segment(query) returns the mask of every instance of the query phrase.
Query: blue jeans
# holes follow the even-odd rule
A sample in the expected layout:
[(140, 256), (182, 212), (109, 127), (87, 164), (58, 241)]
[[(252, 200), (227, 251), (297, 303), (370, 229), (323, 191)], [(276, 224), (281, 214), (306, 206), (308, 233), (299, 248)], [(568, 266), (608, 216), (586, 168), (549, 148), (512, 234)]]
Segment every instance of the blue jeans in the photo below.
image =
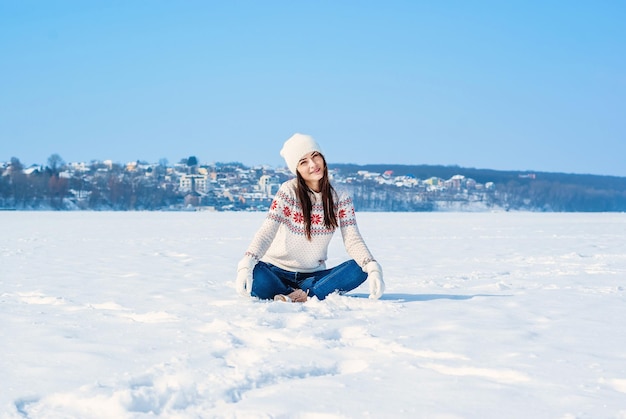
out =
[(317, 297), (320, 301), (333, 292), (345, 293), (356, 288), (366, 280), (367, 275), (354, 260), (349, 260), (333, 268), (309, 273), (304, 273), (288, 271), (267, 263), (259, 261), (253, 271), (253, 281), (251, 295), (263, 299), (273, 299), (275, 295), (280, 294), (286, 295), (297, 289), (301, 289), (308, 293), (309, 297)]

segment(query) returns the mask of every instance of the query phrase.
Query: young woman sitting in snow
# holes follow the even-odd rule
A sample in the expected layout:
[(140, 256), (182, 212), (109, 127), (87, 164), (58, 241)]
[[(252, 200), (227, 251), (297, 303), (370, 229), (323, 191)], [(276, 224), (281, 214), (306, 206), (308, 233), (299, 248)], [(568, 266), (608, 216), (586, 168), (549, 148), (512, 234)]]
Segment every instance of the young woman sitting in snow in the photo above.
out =
[[(321, 300), (333, 292), (343, 293), (355, 289), (367, 279), (369, 283), (370, 298), (377, 299), (385, 292), (381, 266), (375, 260), (363, 240), (357, 226), (352, 199), (344, 193), (337, 193), (330, 183), (326, 162), (317, 143), (310, 135), (295, 134), (285, 142), (280, 154), (285, 160), (289, 169), (297, 177), (282, 184), (274, 199), (266, 219), (254, 237), (243, 258), (237, 265), (236, 289), (239, 293), (246, 296), (284, 301), (303, 302), (309, 297), (316, 297)], [(351, 259), (331, 269), (326, 268), (327, 251), (331, 239), (337, 227), (341, 231), (345, 247)]]

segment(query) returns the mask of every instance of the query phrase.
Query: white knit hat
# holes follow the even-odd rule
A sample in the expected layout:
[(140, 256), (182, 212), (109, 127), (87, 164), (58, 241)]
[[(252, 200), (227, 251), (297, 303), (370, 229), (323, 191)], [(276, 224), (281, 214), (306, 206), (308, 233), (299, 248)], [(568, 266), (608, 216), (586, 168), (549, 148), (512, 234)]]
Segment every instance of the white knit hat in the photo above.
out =
[(280, 152), (280, 154), (285, 160), (290, 171), (295, 175), (297, 171), (297, 167), (298, 163), (303, 156), (314, 151), (321, 153), (321, 149), (320, 147), (313, 137), (304, 134), (296, 133), (285, 142), (283, 147)]

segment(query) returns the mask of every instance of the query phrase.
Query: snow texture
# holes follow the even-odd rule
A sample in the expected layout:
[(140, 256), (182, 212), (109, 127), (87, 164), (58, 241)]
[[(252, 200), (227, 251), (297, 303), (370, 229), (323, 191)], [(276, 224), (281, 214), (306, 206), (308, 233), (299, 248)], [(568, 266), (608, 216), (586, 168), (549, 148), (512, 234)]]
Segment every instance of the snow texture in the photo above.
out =
[[(262, 213), (168, 212), (2, 212), (0, 248), (0, 418), (379, 418), (626, 418), (626, 214), (452, 213), (357, 213), (361, 233), (384, 269), (387, 291), (379, 302), (367, 299), (367, 284), (349, 294), (299, 304), (259, 301), (237, 296), (234, 289), (235, 266), (266, 214)], [(347, 258), (338, 234), (331, 243), (329, 267)]]

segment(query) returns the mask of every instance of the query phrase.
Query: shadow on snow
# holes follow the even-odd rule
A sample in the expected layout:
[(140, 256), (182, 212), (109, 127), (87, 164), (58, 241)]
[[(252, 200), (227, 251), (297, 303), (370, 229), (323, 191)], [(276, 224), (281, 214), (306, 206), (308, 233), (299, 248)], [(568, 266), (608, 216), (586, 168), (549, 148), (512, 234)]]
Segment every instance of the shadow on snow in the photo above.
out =
[[(411, 302), (428, 301), (444, 299), (451, 300), (469, 300), (478, 297), (510, 297), (511, 295), (484, 294), (464, 295), (440, 294), (419, 294), (397, 293), (390, 293), (381, 296), (380, 300), (388, 300), (402, 302)], [(368, 298), (368, 294), (347, 294), (348, 297), (364, 298)]]

